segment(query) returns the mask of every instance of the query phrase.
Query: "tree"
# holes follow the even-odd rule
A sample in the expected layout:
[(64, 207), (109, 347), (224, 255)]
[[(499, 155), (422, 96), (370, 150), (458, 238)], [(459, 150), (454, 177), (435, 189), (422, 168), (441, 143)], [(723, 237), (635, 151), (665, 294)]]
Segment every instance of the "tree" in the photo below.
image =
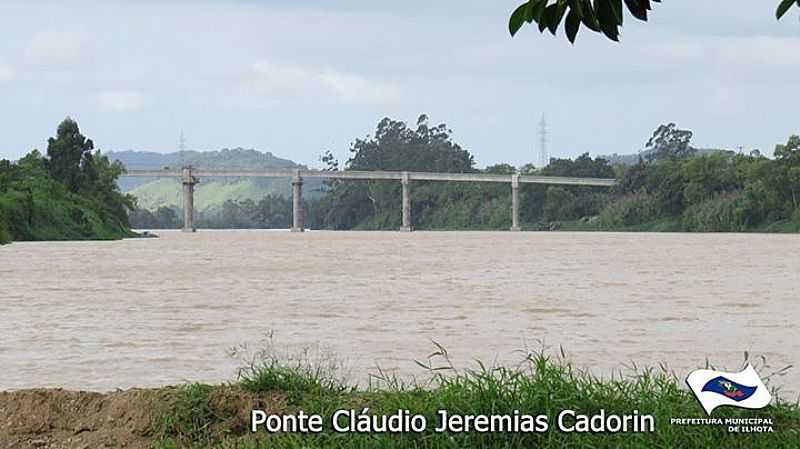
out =
[[(619, 41), (619, 27), (623, 26), (624, 14), (623, 0), (529, 0), (515, 9), (509, 18), (509, 31), (513, 37), (525, 23), (537, 22), (540, 33), (547, 29), (555, 35), (563, 20), (566, 35), (570, 42), (574, 43), (579, 30), (582, 25), (595, 32), (600, 32), (613, 41)], [(631, 15), (640, 20), (646, 21), (653, 2), (660, 4), (659, 0), (625, 0), (624, 3)], [(781, 0), (776, 11), (776, 18), (781, 19), (793, 5), (800, 7), (800, 0)]]
[(350, 150), (352, 156), (347, 162), (347, 170), (383, 170), (398, 171), (402, 170), (432, 172), (473, 172), (474, 158), (465, 150), (451, 140), (452, 131), (444, 124), (433, 126), (429, 125), (427, 115), (423, 114), (418, 117), (416, 129), (409, 128), (405, 122), (385, 118), (379, 122), (374, 138), (358, 139), (354, 142)]
[[(351, 156), (344, 166), (344, 170), (368, 170), (446, 172), (454, 173), (475, 172), (473, 156), (452, 140), (452, 132), (445, 124), (431, 125), (424, 113), (416, 120), (416, 127), (410, 127), (404, 122), (385, 118), (378, 123), (374, 136), (355, 140), (350, 148)], [(340, 181), (329, 184), (329, 193), (319, 201), (314, 216), (320, 221), (312, 224), (319, 227), (338, 229), (367, 228), (393, 228), (399, 226), (400, 215), (397, 207), (401, 195), (400, 183), (381, 181)], [(421, 183), (414, 186), (413, 216), (424, 218), (426, 205), (431, 204), (441, 195), (449, 193), (446, 183), (435, 186), (427, 186)], [(334, 159), (327, 154), (323, 160), (330, 169), (340, 167), (331, 165)]]
[(776, 160), (791, 166), (800, 166), (800, 136), (791, 135), (786, 144), (780, 144), (776, 145), (774, 153)]
[(614, 178), (615, 174), (613, 168), (609, 165), (607, 159), (599, 158), (592, 159), (588, 153), (583, 153), (574, 160), (551, 158), (549, 165), (541, 170), (542, 174), (548, 176), (577, 177), (600, 178)]
[(136, 201), (132, 195), (123, 193), (118, 189), (117, 181), (121, 175), (125, 173), (125, 166), (119, 161), (112, 161), (99, 151), (88, 155), (87, 161), (83, 169), (83, 184), (79, 188), (84, 195), (92, 197), (109, 213), (122, 222), (126, 222), (128, 211), (135, 209)]
[(646, 153), (648, 160), (656, 161), (670, 159), (681, 159), (691, 155), (696, 151), (690, 145), (693, 135), (693, 131), (679, 129), (675, 123), (659, 126), (646, 144)]
[(781, 182), (790, 193), (790, 197), (793, 209), (800, 209), (800, 136), (792, 135), (788, 140), (786, 144), (777, 144), (774, 153), (776, 161), (780, 164), (777, 175), (774, 179), (782, 181)]
[(339, 171), (339, 163), (338, 161), (330, 150), (326, 150), (322, 156), (321, 155), (320, 160), (325, 166), (323, 169), (325, 171)]
[(49, 159), (46, 165), (52, 177), (62, 182), (72, 193), (77, 193), (80, 187), (84, 182), (91, 162), (94, 145), (92, 141), (81, 134), (77, 122), (68, 117), (57, 127), (56, 137), (51, 137), (48, 141), (47, 155)]

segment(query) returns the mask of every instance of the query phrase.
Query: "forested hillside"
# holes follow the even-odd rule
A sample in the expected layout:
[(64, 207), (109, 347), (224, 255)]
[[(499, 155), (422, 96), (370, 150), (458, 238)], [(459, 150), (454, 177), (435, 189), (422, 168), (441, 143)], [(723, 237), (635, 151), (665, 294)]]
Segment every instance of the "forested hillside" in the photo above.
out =
[[(196, 168), (232, 169), (287, 168), (299, 168), (303, 167), (290, 160), (279, 158), (268, 152), (264, 153), (251, 149), (236, 148), (204, 152), (192, 151), (176, 152), (165, 154), (135, 151), (110, 152), (109, 158), (121, 162), (129, 169), (161, 169), (166, 168), (177, 169), (183, 166), (191, 165)], [(226, 201), (260, 201), (263, 197), (271, 195), (286, 196), (291, 193), (291, 185), (289, 179), (226, 178), (203, 178), (196, 188), (195, 204), (203, 222), (216, 217), (223, 211), (223, 206)], [(156, 179), (124, 178), (120, 184), (122, 189), (136, 197), (139, 209), (132, 216), (133, 226), (150, 227), (153, 218), (147, 214), (162, 209), (172, 209), (176, 214), (181, 202), (181, 185), (176, 179)], [(311, 183), (308, 194), (312, 198), (319, 189), (320, 183)], [(167, 211), (161, 210), (162, 215)]]
[(134, 206), (134, 198), (119, 191), (116, 181), (125, 168), (119, 163), (113, 162), (99, 151), (95, 151), (93, 142), (82, 135), (76, 122), (68, 118), (58, 126), (56, 137), (49, 139), (46, 156), (35, 149), (16, 163), (5, 160), (0, 161), (0, 242), (7, 243), (13, 240), (45, 240), (114, 239), (135, 235), (129, 230), (127, 212)]

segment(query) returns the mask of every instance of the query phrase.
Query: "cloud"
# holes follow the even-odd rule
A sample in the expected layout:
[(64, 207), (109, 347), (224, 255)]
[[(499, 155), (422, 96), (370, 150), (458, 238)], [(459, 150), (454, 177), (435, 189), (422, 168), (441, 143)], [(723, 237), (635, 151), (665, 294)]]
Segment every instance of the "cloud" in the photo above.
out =
[[(509, 161), (523, 163), (532, 157), (522, 134), (546, 111), (552, 134), (550, 146), (554, 155), (621, 152), (637, 149), (659, 122), (672, 121), (693, 129), (709, 147), (731, 142), (767, 149), (797, 128), (792, 99), (800, 95), (797, 79), (800, 57), (796, 16), (776, 22), (772, 6), (749, 0), (729, 0), (722, 11), (714, 1), (670, 2), (658, 6), (648, 23), (627, 19), (620, 45), (584, 29), (574, 47), (563, 37), (542, 36), (533, 27), (511, 39), (505, 26), (516, 1), (504, 6), (479, 0), (445, 1), (367, 2), (360, 0), (290, 2), (241, 0), (45, 1), (45, 8), (29, 0), (0, 0), (0, 23), (4, 39), (0, 47), (0, 81), (1, 96), (0, 119), (20, 123), (7, 147), (28, 148), (40, 141), (43, 112), (79, 114), (88, 91), (91, 110), (148, 110), (141, 118), (149, 133), (132, 132), (119, 126), (127, 113), (101, 113), (96, 124), (117, 142), (156, 148), (175, 140), (174, 129), (184, 127), (207, 147), (236, 145), (229, 139), (254, 142), (300, 160), (315, 160), (320, 148), (347, 148), (353, 137), (370, 131), (376, 118), (385, 115), (412, 120), (422, 111), (440, 118), (456, 131), (458, 141), (484, 162)], [(753, 121), (753, 111), (770, 111), (771, 120)], [(592, 132), (570, 132), (578, 122)], [(315, 123), (315, 133), (308, 133), (308, 123)], [(456, 9), (460, 20), (451, 20)]]
[(101, 93), (97, 97), (98, 103), (103, 110), (120, 112), (135, 111), (141, 109), (143, 105), (143, 98), (140, 93), (132, 91), (106, 91)]
[(335, 96), (344, 101), (354, 103), (383, 104), (395, 101), (399, 96), (397, 89), (393, 86), (385, 84), (373, 82), (360, 76), (344, 73), (333, 70), (327, 70), (319, 75), (319, 79)]
[(763, 36), (731, 39), (720, 42), (717, 47), (718, 63), (732, 68), (743, 67), (787, 67), (800, 66), (800, 38)]
[(88, 36), (83, 32), (48, 30), (36, 32), (29, 42), (24, 53), (25, 62), (31, 65), (42, 66), (74, 65), (82, 62), (80, 58), (88, 41)]
[(15, 72), (9, 65), (0, 64), (0, 82), (9, 81), (14, 80), (16, 76)]
[(362, 76), (329, 68), (323, 69), (293, 65), (279, 64), (267, 61), (258, 61), (251, 66), (254, 77), (248, 85), (248, 93), (278, 99), (282, 97), (299, 98), (314, 98), (327, 97), (344, 103), (357, 104), (379, 105), (394, 102), (399, 98), (399, 92), (396, 86), (388, 83), (372, 80)]

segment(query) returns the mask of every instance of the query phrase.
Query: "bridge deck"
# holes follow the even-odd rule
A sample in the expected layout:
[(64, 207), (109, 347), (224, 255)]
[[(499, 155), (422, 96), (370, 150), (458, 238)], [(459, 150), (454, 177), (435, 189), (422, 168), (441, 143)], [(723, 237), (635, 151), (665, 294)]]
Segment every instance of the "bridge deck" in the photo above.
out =
[[(398, 171), (336, 171), (281, 169), (243, 170), (209, 170), (192, 168), (192, 175), (198, 178), (219, 177), (255, 177), (288, 178), (296, 177), (307, 178), (378, 180), (402, 180), (404, 172)], [(418, 181), (491, 182), (511, 183), (515, 175), (505, 174), (407, 172), (409, 180)], [(519, 183), (592, 186), (608, 187), (616, 185), (616, 179), (542, 176), (530, 175), (519, 175)], [(155, 178), (165, 177), (182, 178), (182, 172), (178, 170), (170, 170), (130, 170), (122, 176)]]

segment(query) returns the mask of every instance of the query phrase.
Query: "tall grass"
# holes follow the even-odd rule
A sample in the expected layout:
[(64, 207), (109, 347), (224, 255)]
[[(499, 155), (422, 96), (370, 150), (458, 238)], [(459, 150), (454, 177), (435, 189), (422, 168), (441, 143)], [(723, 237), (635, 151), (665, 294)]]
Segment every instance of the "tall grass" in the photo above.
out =
[[(456, 370), (448, 363), (446, 350), (434, 354), (445, 361), (419, 363), (432, 375), (427, 382), (409, 382), (378, 371), (368, 388), (356, 390), (323, 369), (281, 364), (277, 359), (247, 368), (239, 383), (224, 387), (190, 386), (174, 391), (174, 398), (161, 421), (170, 424), (156, 429), (160, 447), (289, 448), (658, 448), (800, 448), (800, 409), (797, 403), (776, 402), (766, 409), (759, 411), (724, 408), (715, 411), (714, 417), (773, 417), (775, 433), (767, 434), (733, 434), (718, 426), (672, 426), (669, 418), (704, 417), (704, 412), (679, 379), (665, 369), (645, 369), (628, 376), (619, 375), (604, 379), (574, 368), (562, 358), (551, 357), (541, 352), (530, 354), (519, 367), (492, 367), (479, 363), (473, 369)], [(265, 403), (271, 414), (286, 414), (300, 410), (325, 415), (326, 431), (318, 434), (253, 434), (235, 429), (247, 429), (249, 409), (237, 415), (219, 406), (236, 401), (212, 401), (209, 388), (227, 389), (229, 394), (238, 390), (255, 396), (278, 395)], [(542, 433), (435, 433), (438, 410), (461, 415), (525, 413), (549, 416), (550, 430)], [(391, 415), (401, 409), (426, 416), (429, 426), (424, 433), (382, 434), (333, 433), (329, 424), (332, 413), (339, 408), (360, 410), (366, 406), (373, 415)], [(556, 428), (556, 415), (566, 409), (590, 415), (604, 409), (607, 414), (628, 414), (653, 415), (656, 425), (655, 433), (563, 433)]]

